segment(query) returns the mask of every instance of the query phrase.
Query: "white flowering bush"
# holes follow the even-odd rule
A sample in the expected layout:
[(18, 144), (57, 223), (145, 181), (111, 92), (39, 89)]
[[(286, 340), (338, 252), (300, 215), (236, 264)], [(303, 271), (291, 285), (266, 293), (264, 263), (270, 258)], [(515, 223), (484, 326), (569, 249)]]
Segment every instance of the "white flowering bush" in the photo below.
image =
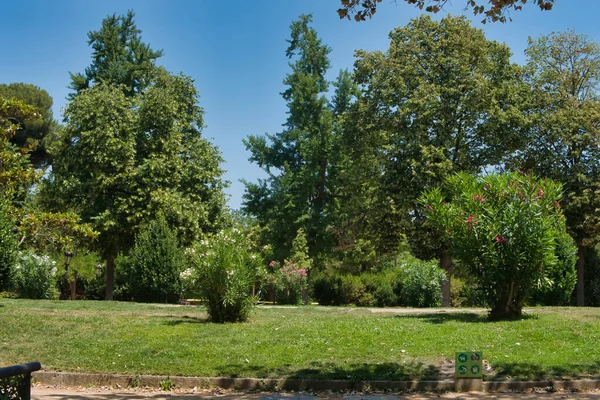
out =
[(19, 297), (23, 298), (38, 299), (42, 299), (49, 298), (56, 291), (55, 286), (57, 271), (56, 261), (46, 255), (38, 255), (30, 251), (19, 252), (17, 262), (14, 266), (12, 277), (12, 284)]
[(251, 246), (247, 237), (237, 229), (220, 232), (212, 238), (198, 242), (193, 248), (187, 251), (187, 255), (190, 262), (191, 268), (182, 272), (182, 277), (195, 293), (206, 301), (210, 321), (221, 323), (228, 322), (241, 322), (247, 320), (250, 312), (256, 304), (257, 300), (254, 289), (264, 275), (264, 270), (261, 257), (250, 251)]

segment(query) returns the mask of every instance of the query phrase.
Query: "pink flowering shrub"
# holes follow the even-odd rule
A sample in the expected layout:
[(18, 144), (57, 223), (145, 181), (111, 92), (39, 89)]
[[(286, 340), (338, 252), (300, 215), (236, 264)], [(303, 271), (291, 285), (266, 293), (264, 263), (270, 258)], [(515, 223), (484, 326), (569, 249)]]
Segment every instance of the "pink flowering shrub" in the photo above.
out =
[(276, 299), (278, 304), (300, 304), (302, 301), (302, 292), (307, 290), (308, 282), (308, 277), (307, 270), (301, 267), (296, 263), (288, 261), (281, 267), (279, 267), (279, 262), (273, 261), (268, 265), (275, 270), (272, 276), (271, 283), (276, 293)]
[(534, 291), (537, 286), (569, 294), (574, 285), (575, 245), (566, 232), (565, 219), (560, 209), (561, 185), (548, 180), (538, 180), (534, 176), (517, 173), (508, 173), (477, 177), (466, 174), (458, 174), (447, 179), (444, 189), (434, 189), (423, 194), (421, 201), (430, 222), (439, 229), (446, 233), (451, 243), (453, 256), (468, 273), (473, 276), (485, 295), (487, 303), (491, 305), (490, 317), (494, 319), (515, 318), (521, 315), (523, 303)]

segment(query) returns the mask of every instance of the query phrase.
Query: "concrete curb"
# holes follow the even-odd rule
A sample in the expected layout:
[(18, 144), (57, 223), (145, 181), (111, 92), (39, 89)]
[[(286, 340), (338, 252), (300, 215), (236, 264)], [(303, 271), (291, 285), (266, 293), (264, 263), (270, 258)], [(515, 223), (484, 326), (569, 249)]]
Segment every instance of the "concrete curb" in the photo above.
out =
[[(150, 387), (159, 388), (162, 380), (170, 379), (177, 388), (185, 389), (198, 388), (213, 388), (217, 387), (225, 389), (269, 391), (277, 390), (300, 391), (363, 391), (367, 389), (373, 390), (408, 391), (414, 390), (423, 391), (455, 391), (455, 384), (454, 380), (426, 381), (380, 381), (376, 380), (368, 381), (280, 379), (234, 378), (210, 377), (193, 377), (142, 375), (100, 374), (61, 372), (39, 371), (32, 375), (34, 381), (46, 385), (73, 387)], [(589, 390), (600, 389), (600, 380), (569, 380), (565, 381), (536, 381), (510, 382), (495, 381), (483, 382), (483, 388), (484, 392), (524, 391), (529, 389), (540, 388), (548, 390)]]

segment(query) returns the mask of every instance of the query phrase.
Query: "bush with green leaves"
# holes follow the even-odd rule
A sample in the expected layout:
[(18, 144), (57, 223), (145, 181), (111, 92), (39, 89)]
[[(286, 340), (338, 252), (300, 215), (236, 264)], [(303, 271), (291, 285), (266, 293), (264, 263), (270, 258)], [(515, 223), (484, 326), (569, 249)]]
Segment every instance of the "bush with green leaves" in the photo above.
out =
[(241, 322), (246, 321), (251, 311), (255, 306), (258, 298), (252, 291), (265, 275), (261, 256), (249, 250), (253, 247), (248, 243), (248, 239), (238, 228), (220, 232), (212, 238), (198, 242), (188, 253), (194, 290), (200, 297), (206, 301), (209, 318), (212, 322), (222, 323), (229, 322)]
[(439, 307), (441, 304), (442, 296), (441, 287), (443, 282), (446, 278), (445, 271), (441, 269), (435, 261), (423, 261), (415, 258), (401, 265), (402, 275), (402, 286), (400, 298), (400, 303), (402, 306), (415, 307)]
[(493, 174), (481, 178), (461, 173), (447, 179), (443, 188), (437, 188), (424, 193), (421, 199), (430, 222), (446, 234), (451, 243), (453, 255), (476, 281), (485, 295), (486, 301), (491, 307), (490, 319), (509, 319), (521, 316), (523, 303), (536, 284), (547, 282), (562, 272), (557, 255), (557, 244), (563, 240), (566, 230), (564, 217), (560, 209), (561, 185), (548, 180), (538, 180), (534, 176), (517, 173)]
[(127, 291), (133, 300), (139, 302), (178, 303), (180, 299), (182, 288), (180, 277), (185, 265), (183, 251), (179, 248), (176, 235), (169, 227), (164, 217), (160, 213), (156, 219), (143, 226), (136, 238), (135, 244), (128, 257), (123, 260), (123, 268), (127, 285)]
[(17, 239), (13, 230), (14, 224), (9, 215), (7, 206), (0, 197), (0, 292), (8, 289), (11, 281), (11, 274), (14, 265), (17, 259)]
[(55, 291), (56, 278), (58, 273), (57, 264), (52, 258), (46, 255), (39, 255), (31, 251), (19, 252), (18, 258), (13, 271), (12, 286), (20, 298), (39, 299), (46, 299), (51, 297)]
[(527, 302), (533, 305), (552, 306), (565, 306), (569, 305), (577, 280), (576, 266), (577, 258), (577, 249), (571, 237), (564, 230), (557, 233), (555, 250), (556, 258), (556, 262), (547, 266), (544, 270), (544, 274), (540, 281), (535, 285)]

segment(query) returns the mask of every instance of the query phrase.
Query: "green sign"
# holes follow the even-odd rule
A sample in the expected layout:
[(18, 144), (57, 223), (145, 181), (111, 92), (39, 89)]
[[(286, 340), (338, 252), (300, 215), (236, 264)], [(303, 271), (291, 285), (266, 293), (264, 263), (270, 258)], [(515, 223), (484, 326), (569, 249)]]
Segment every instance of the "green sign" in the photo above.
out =
[(456, 352), (456, 361), (455, 378), (482, 378), (482, 352)]

